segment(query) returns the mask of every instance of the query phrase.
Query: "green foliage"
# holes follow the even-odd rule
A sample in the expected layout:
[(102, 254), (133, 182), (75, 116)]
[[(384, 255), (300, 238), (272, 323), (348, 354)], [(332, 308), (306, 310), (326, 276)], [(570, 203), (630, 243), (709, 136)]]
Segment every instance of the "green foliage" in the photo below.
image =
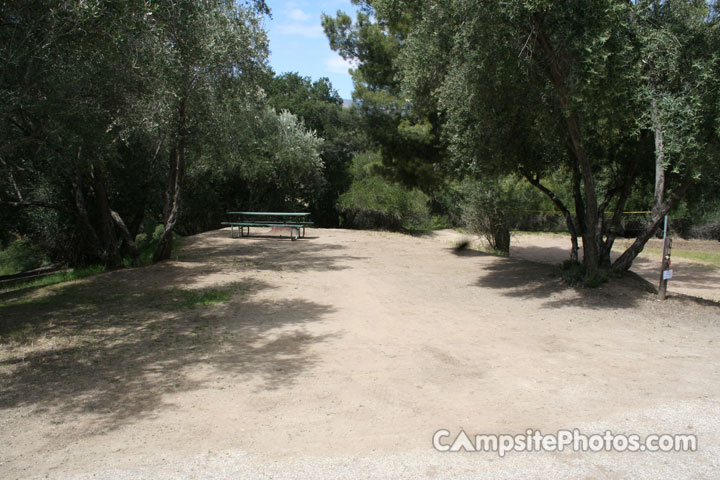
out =
[[(495, 233), (502, 234), (506, 230), (539, 231), (566, 231), (561, 215), (554, 212), (555, 208), (548, 198), (535, 189), (524, 180), (514, 175), (508, 175), (500, 177), (465, 181), (462, 186), (462, 197), (457, 201), (462, 209), (462, 220), (468, 231), (485, 236), (492, 248), (503, 251), (496, 243)], [(557, 191), (570, 197), (570, 193), (560, 179), (552, 177), (545, 182)], [(497, 240), (503, 240), (501, 234)]]
[(378, 148), (382, 156), (384, 176), (409, 186), (421, 188), (428, 193), (441, 184), (443, 179), (442, 170), (447, 151), (439, 134), (439, 120), (432, 109), (410, 111), (406, 95), (401, 92), (399, 79), (400, 75), (396, 62), (418, 9), (410, 2), (405, 2), (397, 8), (388, 8), (385, 2), (358, 0), (353, 2), (361, 7), (355, 21), (339, 10), (335, 18), (323, 14), (322, 23), (332, 49), (337, 51), (342, 57), (353, 62), (356, 66), (352, 74), (355, 87), (353, 96), (362, 120), (363, 128), (373, 145)]
[(310, 77), (303, 77), (296, 73), (285, 73), (271, 79), (267, 92), (269, 104), (279, 111), (286, 110), (302, 118), (306, 127), (314, 131), (321, 137), (325, 138), (325, 133), (336, 127), (343, 113), (342, 106), (343, 100), (327, 78), (322, 78), (313, 82)]
[(47, 259), (45, 253), (39, 246), (32, 244), (27, 240), (16, 240), (10, 244), (7, 248), (0, 250), (0, 275), (9, 275), (37, 268), (47, 263)]
[[(421, 10), (412, 19), (395, 64), (405, 94), (412, 102), (411, 114), (432, 118), (431, 110), (441, 119), (439, 127), (451, 153), (451, 165), (456, 171), (483, 177), (513, 173), (521, 175), (553, 202), (553, 210), (565, 210), (567, 228), (584, 241), (583, 258), (589, 276), (611, 265), (610, 253), (621, 220), (609, 213), (637, 200), (657, 212), (643, 229), (640, 242), (647, 241), (665, 212), (674, 207), (685, 193), (689, 181), (715, 169), (720, 152), (717, 146), (720, 64), (717, 54), (718, 13), (705, 2), (590, 0), (571, 3), (536, 1), (478, 2), (471, 0), (424, 2), (379, 0), (370, 2), (377, 10)], [(611, 268), (627, 269), (639, 249), (637, 244)], [(656, 157), (661, 165), (658, 184), (654, 181)], [(548, 180), (564, 175), (553, 187)]]
[(707, 240), (715, 240), (720, 241), (720, 220), (716, 221), (712, 221), (705, 223), (700, 223), (693, 226), (690, 231), (689, 237)]
[(308, 204), (322, 192), (325, 185), (323, 174), (324, 164), (319, 152), (324, 143), (313, 131), (307, 129), (298, 117), (286, 111), (277, 113), (271, 107), (261, 106), (255, 111), (252, 123), (242, 128), (244, 143), (238, 146), (236, 151), (221, 155), (204, 153), (200, 159), (188, 167), (187, 184), (188, 195), (184, 202), (180, 230), (183, 235), (214, 228), (226, 217), (225, 212), (235, 210), (258, 210), (262, 211), (306, 209)]
[(282, 197), (294, 196), (300, 199), (306, 199), (322, 186), (322, 161), (318, 152), (322, 139), (317, 138), (315, 132), (306, 129), (302, 121), (288, 111), (282, 111), (278, 116), (272, 109), (267, 109), (264, 114), (262, 128), (265, 134), (257, 156), (252, 156), (252, 160), (242, 173), (247, 181), (255, 187), (264, 186), (275, 191)]
[[(258, 86), (267, 79), (267, 43), (259, 15), (268, 10), (263, 1), (239, 2), (180, 0), (169, 2), (103, 0), (98, 2), (29, 0), (4, 4), (0, 12), (0, 54), (6, 61), (0, 74), (0, 143), (4, 144), (0, 164), (0, 225), (4, 242), (9, 233), (24, 236), (45, 247), (52, 259), (74, 265), (101, 262), (112, 268), (121, 265), (122, 255), (130, 254), (117, 218), (122, 219), (134, 238), (146, 215), (156, 221), (169, 221), (170, 210), (165, 200), (183, 197), (184, 172), (212, 158), (219, 162), (238, 153), (247, 155), (248, 131), (264, 132), (257, 127), (256, 114), (266, 106)], [(188, 221), (186, 231), (197, 231), (197, 226)], [(177, 169), (179, 155), (183, 160)]]
[(180, 290), (183, 301), (183, 305), (187, 308), (193, 308), (201, 306), (210, 306), (228, 302), (231, 299), (234, 292), (234, 288), (204, 288), (206, 289), (194, 290)]
[(381, 159), (377, 154), (367, 153), (356, 156), (351, 170), (353, 181), (348, 191), (341, 195), (338, 202), (338, 209), (346, 218), (346, 222), (349, 226), (357, 228), (383, 228), (392, 230), (421, 231), (432, 229), (434, 225), (428, 206), (429, 197), (417, 189), (409, 189), (397, 183), (388, 180), (377, 173), (381, 165)]
[(508, 254), (510, 247), (510, 231), (515, 225), (520, 217), (521, 206), (515, 201), (515, 185), (510, 177), (503, 181), (496, 179), (490, 179), (474, 182), (468, 182), (465, 187), (466, 192), (462, 216), (464, 224), (468, 231), (484, 236), (491, 249)]
[[(163, 231), (163, 224), (158, 224), (151, 234), (141, 233), (135, 237), (135, 241), (139, 254), (141, 266), (146, 266), (152, 263), (153, 254), (156, 248), (161, 235)], [(182, 238), (179, 234), (173, 232), (173, 249), (174, 251), (178, 249)], [(130, 266), (131, 260), (129, 257), (124, 258), (125, 266)]]
[(317, 226), (337, 227), (339, 219), (336, 206), (339, 196), (349, 188), (351, 180), (349, 170), (353, 156), (367, 148), (367, 141), (360, 128), (359, 120), (355, 110), (342, 108), (342, 100), (325, 77), (313, 82), (310, 78), (302, 77), (295, 73), (287, 73), (273, 78), (268, 89), (268, 102), (278, 110), (287, 110), (303, 120), (306, 127), (316, 132), (317, 136), (324, 139), (318, 150), (323, 164), (322, 172), (323, 186), (307, 199), (309, 211), (313, 214), (313, 220)]

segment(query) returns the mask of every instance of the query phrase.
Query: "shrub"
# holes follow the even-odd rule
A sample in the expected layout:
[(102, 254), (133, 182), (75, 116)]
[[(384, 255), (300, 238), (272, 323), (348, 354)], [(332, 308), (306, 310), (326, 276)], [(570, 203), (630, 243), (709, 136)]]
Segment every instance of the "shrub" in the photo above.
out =
[[(135, 238), (136, 246), (140, 256), (140, 261), (141, 265), (150, 265), (152, 262), (153, 255), (158, 243), (159, 239), (165, 227), (161, 224), (157, 224), (153, 230), (151, 226), (148, 226), (148, 231), (152, 230), (152, 234), (142, 233), (138, 234)], [(177, 247), (179, 242), (182, 237), (174, 231), (173, 233), (173, 252)], [(129, 257), (124, 259), (125, 266), (131, 266), (131, 260)]]
[(567, 229), (564, 218), (561, 214), (548, 212), (523, 212), (514, 226), (515, 229), (523, 231), (551, 232), (566, 231)]
[(353, 179), (350, 188), (340, 196), (337, 205), (338, 209), (345, 217), (344, 225), (355, 228), (377, 228), (393, 230), (418, 231), (423, 231), (432, 229), (435, 223), (430, 214), (428, 204), (429, 198), (419, 190), (407, 188), (397, 183), (392, 182), (382, 177), (377, 171), (380, 164), (380, 157), (375, 154), (362, 154), (355, 157), (351, 170)]
[(703, 239), (708, 240), (716, 240), (720, 241), (720, 221), (713, 221), (693, 226), (689, 229), (691, 238)]
[(16, 240), (9, 245), (6, 249), (0, 251), (0, 275), (9, 275), (40, 267), (47, 262), (46, 255), (42, 249), (26, 240)]
[(494, 179), (466, 184), (466, 200), (463, 206), (463, 219), (468, 231), (484, 236), (492, 249), (508, 255), (510, 247), (510, 229), (514, 227), (517, 218), (517, 210), (513, 204), (512, 197), (513, 184), (508, 182), (501, 182)]

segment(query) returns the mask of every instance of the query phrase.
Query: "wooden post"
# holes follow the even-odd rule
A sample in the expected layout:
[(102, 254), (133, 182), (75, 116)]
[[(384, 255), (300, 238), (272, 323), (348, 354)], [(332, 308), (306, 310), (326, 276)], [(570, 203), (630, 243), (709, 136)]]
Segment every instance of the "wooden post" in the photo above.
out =
[(668, 235), (668, 217), (666, 214), (664, 221), (663, 239), (662, 260), (658, 293), (658, 297), (661, 301), (666, 299), (667, 285), (669, 277), (666, 271), (670, 271), (670, 277), (673, 271), (668, 268), (671, 266), (671, 258), (670, 260), (671, 253), (672, 239)]

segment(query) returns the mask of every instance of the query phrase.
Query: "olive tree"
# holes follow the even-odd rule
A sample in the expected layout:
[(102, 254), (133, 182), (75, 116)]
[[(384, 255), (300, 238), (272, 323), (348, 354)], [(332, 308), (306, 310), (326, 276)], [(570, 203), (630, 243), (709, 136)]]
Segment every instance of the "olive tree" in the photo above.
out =
[[(626, 270), (669, 211), (677, 205), (706, 163), (717, 161), (718, 59), (713, 44), (718, 25), (717, 10), (702, 2), (649, 1), (631, 2), (616, 0), (559, 2), (451, 0), (446, 2), (407, 2), (423, 8), (401, 52), (401, 73), (404, 90), (420, 109), (432, 96), (443, 120), (444, 133), (457, 166), (472, 174), (517, 173), (549, 197), (564, 215), (573, 240), (573, 254), (577, 259), (577, 238), (582, 238), (583, 262), (590, 278), (602, 269)], [(631, 247), (612, 263), (610, 255), (625, 204), (633, 188), (654, 174), (655, 190), (650, 221)], [(542, 181), (552, 172), (564, 172), (573, 185), (572, 203), (568, 205)], [(383, 8), (397, 8), (396, 2), (376, 1)]]

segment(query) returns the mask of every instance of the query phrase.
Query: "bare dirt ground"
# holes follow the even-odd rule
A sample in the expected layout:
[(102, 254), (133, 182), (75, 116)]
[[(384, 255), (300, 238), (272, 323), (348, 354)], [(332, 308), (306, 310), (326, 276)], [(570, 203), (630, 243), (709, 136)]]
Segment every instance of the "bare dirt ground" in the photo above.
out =
[[(438, 478), (718, 478), (720, 448), (720, 305), (679, 296), (659, 303), (637, 277), (621, 278), (592, 291), (566, 288), (553, 267), (521, 259), (496, 257), (472, 250), (456, 252), (447, 236), (410, 237), (396, 234), (337, 230), (308, 230), (308, 238), (294, 242), (276, 237), (229, 238), (227, 229), (187, 238), (177, 260), (141, 269), (118, 271), (20, 294), (0, 294), (0, 478)], [(698, 436), (698, 452), (652, 453), (512, 452), (500, 459), (495, 453), (442, 453), (432, 450), (432, 433), (442, 428), (471, 435), (579, 428), (582, 433), (690, 433)], [(193, 293), (229, 289), (232, 299), (219, 305), (192, 306)]]

